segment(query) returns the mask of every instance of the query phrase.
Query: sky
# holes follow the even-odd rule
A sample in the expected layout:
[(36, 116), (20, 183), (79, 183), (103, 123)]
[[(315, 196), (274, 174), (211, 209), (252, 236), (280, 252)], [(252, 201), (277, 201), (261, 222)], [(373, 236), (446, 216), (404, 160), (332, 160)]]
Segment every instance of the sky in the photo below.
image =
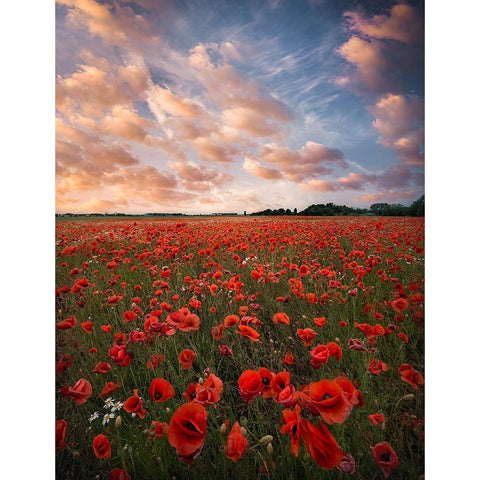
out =
[(222, 212), (249, 213), (270, 208), (303, 209), (312, 204), (330, 203), (366, 208), (376, 202), (410, 204), (424, 194), (424, 5), (422, 1), (284, 0), (192, 0), (188, 1), (150, 0), (57, 0), (55, 10), (55, 109), (55, 207), (57, 213), (142, 213), (155, 212), (201, 214)]

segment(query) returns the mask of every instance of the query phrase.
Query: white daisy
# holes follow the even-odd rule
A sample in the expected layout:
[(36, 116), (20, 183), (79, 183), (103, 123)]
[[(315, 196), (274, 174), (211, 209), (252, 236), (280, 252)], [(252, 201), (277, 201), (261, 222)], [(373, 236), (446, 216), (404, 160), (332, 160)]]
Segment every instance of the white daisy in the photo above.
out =
[(113, 412), (122, 408), (123, 404), (121, 401), (117, 401), (111, 405), (111, 411)]
[(105, 401), (104, 409), (105, 408), (111, 408), (114, 403), (114, 400), (110, 397), (108, 397)]
[(104, 425), (110, 421), (110, 419), (114, 419), (115, 417), (116, 416), (112, 413), (108, 413), (103, 416), (103, 419), (102, 424)]
[(90, 423), (94, 420), (99, 417), (99, 412), (95, 411), (97, 412), (95, 412), (90, 416), (89, 421)]

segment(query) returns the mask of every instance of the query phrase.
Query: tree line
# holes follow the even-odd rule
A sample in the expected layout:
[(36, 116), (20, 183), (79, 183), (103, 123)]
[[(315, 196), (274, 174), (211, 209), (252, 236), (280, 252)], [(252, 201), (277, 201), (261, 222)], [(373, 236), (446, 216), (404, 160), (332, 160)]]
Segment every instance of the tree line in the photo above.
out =
[(343, 205), (336, 205), (332, 203), (322, 204), (314, 204), (309, 206), (298, 213), (296, 207), (292, 212), (289, 208), (269, 209), (249, 214), (255, 216), (297, 215), (308, 216), (364, 216), (368, 215), (375, 216), (404, 216), (423, 217), (425, 214), (425, 196), (423, 195), (409, 206), (405, 206), (400, 204), (376, 203), (371, 205), (369, 209), (363, 208), (354, 208)]

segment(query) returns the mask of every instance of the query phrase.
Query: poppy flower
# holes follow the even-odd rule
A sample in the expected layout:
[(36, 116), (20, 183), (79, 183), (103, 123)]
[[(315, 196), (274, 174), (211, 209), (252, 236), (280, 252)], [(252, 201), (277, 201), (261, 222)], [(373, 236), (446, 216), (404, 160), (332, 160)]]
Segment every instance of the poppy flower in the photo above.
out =
[(84, 331), (91, 334), (93, 331), (93, 325), (91, 321), (89, 320), (85, 322), (83, 322), (81, 323), (81, 327), (82, 327)]
[(151, 426), (148, 431), (149, 436), (153, 438), (161, 438), (163, 437), (167, 434), (168, 430), (168, 424), (164, 422), (160, 422), (153, 420)]
[(120, 344), (116, 343), (109, 350), (109, 357), (118, 365), (123, 367), (127, 367), (131, 364), (132, 360), (132, 355), (128, 352), (126, 347), (124, 344)]
[(193, 362), (196, 357), (197, 356), (195, 352), (189, 349), (185, 349), (180, 352), (178, 359), (181, 365), (181, 368), (185, 370), (193, 367)]
[(409, 304), (407, 300), (403, 298), (399, 298), (396, 300), (391, 302), (391, 306), (395, 312), (400, 313), (408, 308)]
[(319, 327), (323, 327), (326, 323), (326, 317), (317, 317), (315, 318), (314, 319), (314, 323)]
[(73, 360), (71, 356), (67, 354), (64, 354), (59, 360), (55, 366), (56, 372), (61, 373), (71, 367), (73, 363)]
[(287, 365), (294, 365), (295, 363), (295, 361), (293, 355), (289, 354), (285, 354), (283, 361), (284, 364)]
[(106, 362), (99, 362), (93, 370), (93, 372), (97, 373), (104, 374), (109, 372), (111, 368), (111, 365)]
[(219, 348), (220, 354), (223, 356), (232, 356), (233, 354), (233, 352), (228, 346), (224, 345), (220, 345)]
[(90, 397), (92, 393), (92, 385), (86, 379), (80, 378), (73, 387), (69, 386), (66, 386), (61, 389), (61, 393), (66, 396), (72, 399), (76, 405), (80, 405), (86, 403)]
[(120, 468), (116, 468), (112, 470), (111, 470), (109, 474), (109, 480), (131, 480), (131, 478), (128, 473), (124, 470)]
[(301, 394), (306, 408), (314, 415), (321, 415), (324, 421), (328, 424), (340, 424), (344, 422), (349, 415), (354, 405), (349, 401), (342, 388), (337, 382), (324, 379), (317, 382), (311, 383), (304, 388)]
[(195, 400), (196, 401), (204, 405), (217, 403), (220, 399), (221, 395), (223, 391), (223, 383), (221, 379), (212, 373), (210, 373), (203, 383), (199, 391), (197, 392)]
[(101, 330), (106, 333), (109, 333), (111, 330), (112, 326), (110, 324), (106, 324), (101, 326)]
[(235, 315), (227, 315), (224, 320), (224, 323), (225, 327), (229, 327), (236, 324), (240, 322), (240, 320), (239, 316)]
[(176, 312), (173, 312), (167, 316), (166, 321), (169, 324), (182, 331), (186, 332), (190, 331), (199, 330), (201, 321), (199, 317), (195, 314), (193, 314), (185, 307)]
[(157, 367), (163, 363), (164, 361), (164, 355), (162, 354), (153, 354), (151, 359), (147, 359), (147, 368), (150, 370)]
[(248, 369), (247, 368), (240, 376), (238, 380), (238, 385), (240, 390), (240, 394), (243, 400), (248, 404), (252, 402), (254, 397), (261, 394), (264, 388), (264, 384), (262, 382), (262, 378), (258, 372)]
[(290, 319), (288, 315), (286, 313), (282, 312), (278, 312), (273, 315), (273, 322), (277, 324), (281, 324), (290, 325)]
[(388, 442), (379, 442), (374, 447), (370, 447), (372, 451), (375, 460), (378, 464), (382, 470), (385, 478), (387, 478), (390, 474), (392, 469), (398, 468), (399, 462), (398, 458), (395, 452), (391, 446)]
[(381, 424), (385, 422), (385, 418), (383, 414), (375, 413), (377, 414), (374, 414), (368, 415), (368, 418), (373, 425), (376, 425)]
[(206, 435), (207, 419), (207, 410), (199, 403), (190, 402), (182, 405), (175, 411), (170, 421), (167, 435), (168, 441), (172, 447), (176, 448), (177, 455), (179, 459), (191, 465), (193, 464), (193, 460), (201, 453)]
[(220, 324), (216, 327), (211, 327), (211, 333), (214, 339), (215, 338), (216, 340), (220, 340), (221, 336), (224, 326), (224, 324)]
[(383, 362), (380, 360), (375, 359), (371, 358), (369, 362), (368, 367), (369, 372), (375, 375), (379, 375), (383, 372), (387, 370), (388, 370), (388, 366)]
[(320, 368), (320, 366), (327, 363), (330, 356), (329, 349), (324, 345), (319, 345), (315, 347), (310, 351), (310, 364), (315, 368)]
[(310, 347), (314, 339), (318, 334), (313, 330), (310, 328), (307, 328), (303, 329), (297, 329), (297, 334), (301, 340), (305, 347)]
[(56, 324), (56, 329), (64, 330), (72, 328), (76, 327), (77, 321), (76, 317), (72, 316)]
[(338, 470), (343, 473), (351, 474), (355, 473), (355, 461), (351, 454), (343, 453), (342, 461), (340, 463), (337, 467)]
[(325, 345), (328, 350), (329, 354), (330, 357), (334, 357), (338, 362), (342, 357), (342, 351), (340, 346), (335, 342), (329, 342)]
[(238, 421), (236, 421), (233, 426), (232, 429), (227, 438), (226, 449), (226, 457), (236, 462), (240, 459), (248, 448), (248, 441), (242, 433), (240, 425)]
[(408, 383), (416, 390), (418, 390), (418, 385), (424, 385), (424, 378), (422, 374), (418, 371), (414, 369), (411, 365), (407, 364), (403, 364), (398, 368), (398, 371), (401, 375), (401, 380), (402, 380)]
[(245, 338), (258, 342), (259, 340), (260, 333), (255, 330), (247, 325), (239, 325), (239, 331), (234, 332), (238, 334), (239, 334)]
[(289, 434), (291, 439), (291, 445), (290, 449), (294, 456), (298, 458), (298, 453), (301, 437), (301, 433), (299, 425), (301, 419), (300, 415), (301, 411), (301, 407), (297, 403), (294, 410), (283, 410), (282, 413), (283, 421), (284, 425), (280, 428), (280, 433), (285, 434)]
[(339, 447), (334, 437), (323, 423), (319, 422), (318, 427), (303, 419), (300, 420), (300, 434), (309, 453), (313, 460), (322, 468), (330, 470), (338, 466), (342, 460), (343, 456), (343, 452)]
[(123, 406), (124, 410), (132, 414), (132, 416), (137, 415), (142, 419), (146, 416), (146, 411), (143, 407), (143, 403), (142, 399), (138, 395), (138, 389), (133, 389), (133, 395), (123, 402)]
[(111, 457), (111, 446), (109, 440), (104, 434), (100, 434), (93, 438), (93, 446), (94, 452), (96, 457), (100, 459), (107, 459)]
[(153, 402), (158, 403), (167, 401), (175, 395), (174, 389), (168, 380), (161, 378), (154, 378), (151, 383), (148, 392), (150, 397)]
[(97, 397), (98, 398), (109, 395), (122, 386), (121, 385), (120, 383), (115, 383), (112, 381), (107, 381), (102, 389), (102, 390)]
[(138, 317), (136, 313), (134, 311), (128, 310), (130, 311), (125, 311), (123, 314), (123, 322), (130, 322), (134, 320)]
[(55, 451), (57, 451), (61, 449), (66, 445), (65, 442), (67, 430), (68, 426), (66, 421), (64, 420), (56, 420), (55, 425)]

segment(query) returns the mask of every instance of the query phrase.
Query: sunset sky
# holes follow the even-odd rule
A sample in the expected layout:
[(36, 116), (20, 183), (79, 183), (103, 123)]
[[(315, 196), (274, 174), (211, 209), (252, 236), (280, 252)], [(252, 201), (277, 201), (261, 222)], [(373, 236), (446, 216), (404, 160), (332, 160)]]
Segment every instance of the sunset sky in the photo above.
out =
[(363, 208), (377, 202), (410, 204), (424, 194), (424, 2), (320, 0), (197, 1), (139, 0), (134, 1), (56, 0), (56, 212), (118, 212), (131, 213), (164, 212), (203, 213), (257, 211), (269, 208), (303, 209), (311, 204), (330, 202)]

